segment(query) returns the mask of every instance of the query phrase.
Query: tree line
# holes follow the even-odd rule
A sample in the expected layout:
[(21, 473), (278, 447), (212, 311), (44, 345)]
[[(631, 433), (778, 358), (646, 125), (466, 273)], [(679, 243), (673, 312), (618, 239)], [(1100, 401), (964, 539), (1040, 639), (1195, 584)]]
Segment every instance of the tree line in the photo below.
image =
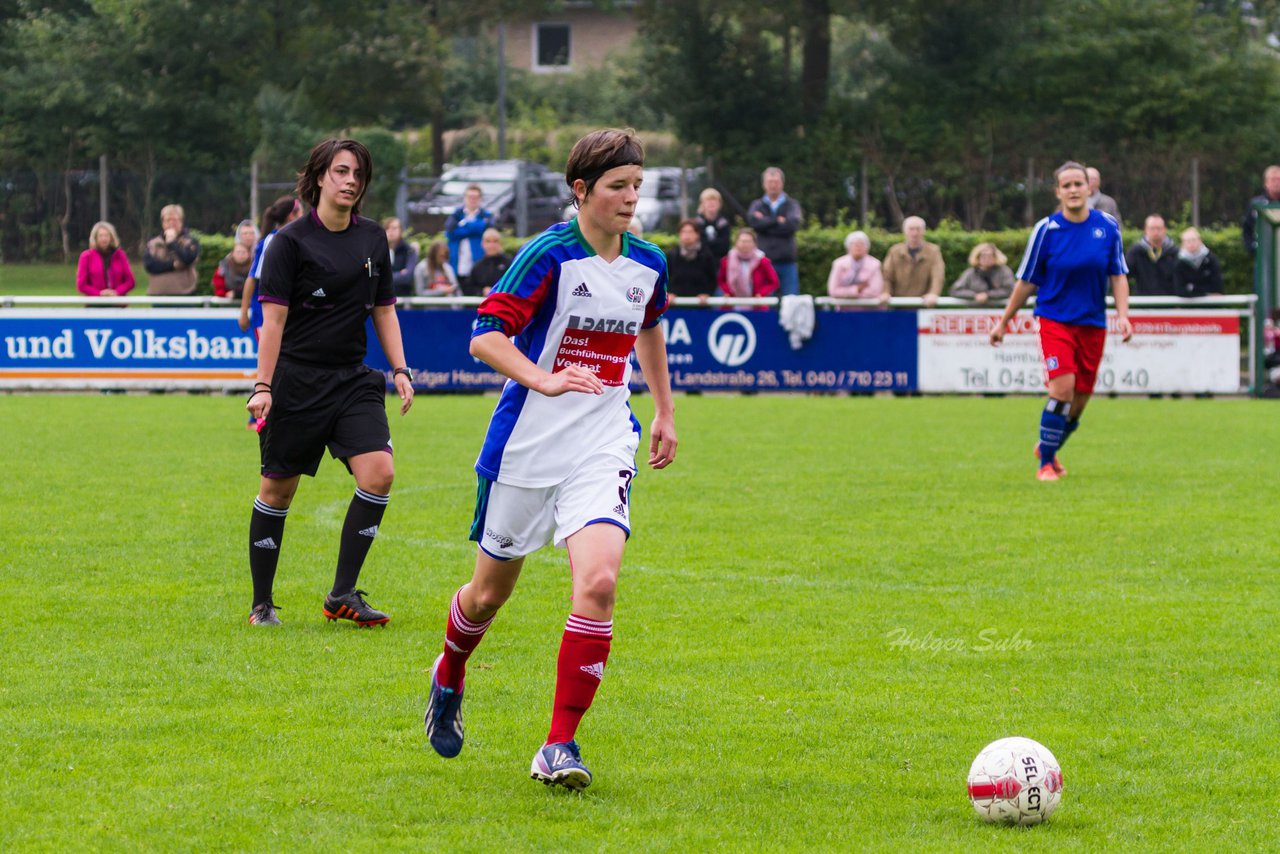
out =
[[(1201, 217), (1206, 223), (1236, 220), (1266, 164), (1279, 158), (1273, 138), (1280, 114), (1279, 0), (1170, 0), (1152, 5), (1113, 0), (779, 0), (767, 5), (725, 0), (606, 1), (597, 5), (639, 18), (640, 33), (630, 51), (602, 69), (550, 76), (508, 71), (509, 154), (560, 165), (572, 130), (584, 125), (631, 125), (674, 142), (653, 146), (653, 159), (689, 165), (710, 163), (716, 184), (744, 205), (756, 194), (763, 165), (780, 164), (811, 218), (828, 224), (858, 219), (864, 189), (873, 223), (891, 228), (910, 212), (976, 229), (1015, 227), (1053, 205), (1047, 176), (1068, 157), (1097, 165), (1131, 223), (1152, 210), (1186, 222), (1191, 161), (1199, 163)], [(494, 22), (555, 14), (552, 0), (374, 0), (358, 8), (331, 0), (229, 0), (212, 5), (183, 0), (0, 0), (0, 259), (57, 257), (77, 251), (97, 213), (97, 158), (108, 156), (112, 217), (130, 245), (146, 235), (162, 203), (182, 202), (194, 227), (220, 231), (248, 212), (248, 163), (257, 161), (266, 179), (287, 180), (311, 144), (324, 134), (356, 129), (373, 144), (380, 177), (367, 212), (390, 212), (398, 169), (432, 174), (448, 159), (495, 155), (497, 60), (490, 36)]]

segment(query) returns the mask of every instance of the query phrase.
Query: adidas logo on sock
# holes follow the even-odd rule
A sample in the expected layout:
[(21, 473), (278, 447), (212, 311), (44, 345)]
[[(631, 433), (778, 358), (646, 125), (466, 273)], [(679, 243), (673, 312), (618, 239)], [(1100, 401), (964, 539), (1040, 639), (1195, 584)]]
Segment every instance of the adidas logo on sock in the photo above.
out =
[(467, 651), (446, 637), (445, 643), (448, 648), (456, 653), (465, 654)]
[(359, 531), (360, 535), (372, 538), (377, 536), (379, 526), (375, 525)]
[(322, 297), (322, 298), (327, 296), (323, 288), (318, 288), (310, 294), (314, 297)]
[(582, 282), (572, 293), (572, 296), (591, 298), (592, 295), (585, 282)]
[(263, 549), (276, 550), (278, 547), (276, 542), (272, 537), (268, 537), (253, 543), (254, 546)]
[(625, 504), (620, 503), (613, 508), (613, 512), (617, 515), (622, 516), (627, 516), (627, 509)]
[(604, 662), (599, 662), (589, 665), (581, 666), (580, 670), (602, 681), (605, 667)]

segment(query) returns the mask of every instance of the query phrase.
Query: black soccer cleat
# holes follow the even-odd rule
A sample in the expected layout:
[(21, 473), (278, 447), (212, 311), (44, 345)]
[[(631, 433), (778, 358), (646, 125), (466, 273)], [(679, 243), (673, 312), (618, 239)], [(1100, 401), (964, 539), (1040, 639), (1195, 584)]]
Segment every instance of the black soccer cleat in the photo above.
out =
[(366, 591), (354, 590), (342, 596), (327, 595), (323, 608), (323, 615), (331, 621), (345, 619), (353, 621), (361, 628), (370, 627), (376, 625), (383, 626), (390, 621), (389, 615), (368, 605), (364, 598)]
[(253, 607), (248, 619), (248, 623), (253, 626), (279, 626), (283, 624), (277, 615), (278, 606), (268, 600)]

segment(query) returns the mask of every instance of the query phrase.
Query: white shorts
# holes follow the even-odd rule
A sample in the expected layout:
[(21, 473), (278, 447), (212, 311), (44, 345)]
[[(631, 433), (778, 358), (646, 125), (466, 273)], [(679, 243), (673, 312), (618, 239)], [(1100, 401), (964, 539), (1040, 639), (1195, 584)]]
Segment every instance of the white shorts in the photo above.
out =
[(475, 515), (470, 536), (486, 554), (500, 560), (510, 560), (526, 556), (553, 540), (555, 547), (564, 548), (566, 539), (591, 524), (602, 522), (617, 525), (630, 537), (630, 486), (636, 471), (633, 460), (606, 453), (586, 459), (561, 484), (545, 487), (522, 487), (493, 481), (480, 474)]

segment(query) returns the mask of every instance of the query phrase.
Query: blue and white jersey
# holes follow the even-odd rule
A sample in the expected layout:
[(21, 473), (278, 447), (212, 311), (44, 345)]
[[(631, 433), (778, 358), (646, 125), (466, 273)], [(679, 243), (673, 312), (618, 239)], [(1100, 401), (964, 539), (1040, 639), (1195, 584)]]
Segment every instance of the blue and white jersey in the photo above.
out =
[(260, 300), (261, 290), (261, 277), (266, 250), (276, 233), (275, 229), (259, 240), (255, 248), (255, 253), (251, 264), (249, 276), (255, 280), (255, 296), (250, 302), (250, 329), (259, 329), (263, 324), (263, 314)]
[(475, 470), (488, 479), (521, 487), (545, 487), (561, 483), (583, 459), (601, 450), (615, 450), (633, 460), (641, 428), (629, 409), (630, 356), (639, 332), (657, 324), (668, 303), (666, 257), (657, 246), (623, 233), (621, 254), (610, 263), (600, 258), (584, 240), (576, 220), (554, 225), (524, 246), (479, 308), (473, 337), (500, 330), (533, 362), (552, 374), (575, 364), (592, 370), (605, 386), (601, 395), (572, 392), (551, 399), (508, 379), (492, 417)]
[(1059, 211), (1039, 221), (1034, 228), (1016, 277), (1037, 286), (1035, 314), (1061, 323), (1106, 327), (1105, 303), (1110, 276), (1128, 273), (1119, 225), (1111, 215), (1095, 210), (1089, 210), (1087, 219), (1079, 223), (1071, 222)]

